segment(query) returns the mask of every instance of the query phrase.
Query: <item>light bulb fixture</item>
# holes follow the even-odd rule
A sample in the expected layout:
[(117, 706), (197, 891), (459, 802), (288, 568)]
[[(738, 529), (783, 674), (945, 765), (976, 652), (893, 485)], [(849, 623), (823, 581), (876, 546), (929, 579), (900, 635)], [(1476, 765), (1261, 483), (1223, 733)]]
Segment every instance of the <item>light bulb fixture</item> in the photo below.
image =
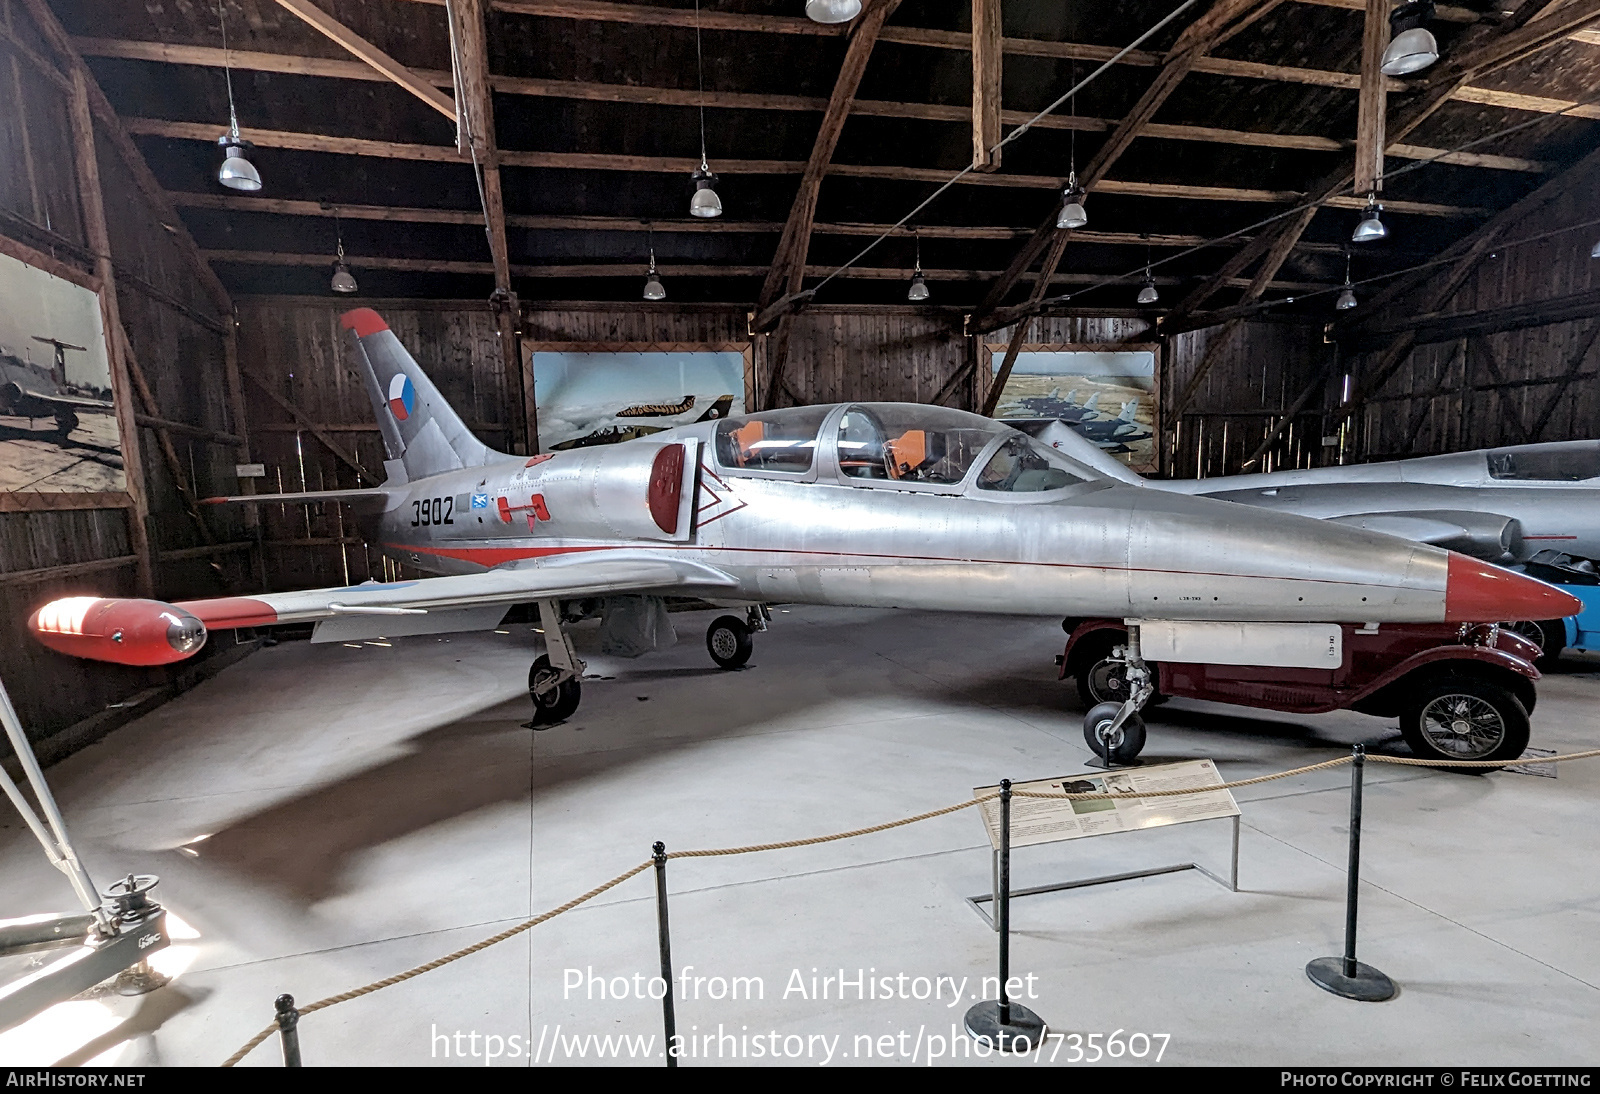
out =
[(805, 11), (808, 18), (815, 22), (828, 25), (849, 22), (859, 15), (862, 9), (861, 0), (806, 0)]
[(920, 264), (920, 236), (913, 232), (916, 243), (916, 257), (914, 271), (908, 288), (907, 299), (912, 302), (922, 302), (927, 300), (930, 294)]
[(1600, 240), (1597, 241), (1592, 248), (1590, 254), (1591, 259), (1600, 259)]
[(690, 176), (695, 188), (690, 204), (690, 215), (701, 218), (712, 218), (720, 216), (723, 211), (721, 202), (714, 188), (718, 180), (717, 176), (711, 171), (703, 155), (701, 164)]
[(249, 160), (247, 154), (254, 146), (241, 136), (234, 102), (223, 2), (219, 0), (218, 8), (224, 59), (225, 79), (229, 104), (230, 121), (229, 130), (217, 142), (223, 153), (223, 161), (217, 173), (218, 182), (228, 188), (245, 192), (259, 191), (263, 186), (259, 172)]
[(1382, 205), (1377, 202), (1374, 194), (1369, 194), (1368, 203), (1363, 213), (1363, 217), (1356, 227), (1351, 238), (1353, 242), (1359, 243), (1376, 241), (1386, 238), (1388, 232), (1381, 220)]
[(1391, 41), (1384, 51), (1380, 66), (1381, 72), (1388, 76), (1402, 76), (1418, 72), (1434, 64), (1439, 58), (1437, 39), (1426, 27), (1434, 14), (1434, 3), (1430, 0), (1412, 0), (1397, 7), (1390, 15)]
[(1143, 233), (1147, 246), (1147, 258), (1144, 281), (1136, 299), (1137, 303), (1141, 305), (1149, 305), (1157, 303), (1159, 299), (1159, 293), (1151, 272), (1151, 246), (1148, 240), (1148, 233)]
[(701, 164), (690, 176), (694, 189), (690, 204), (690, 215), (699, 218), (714, 218), (722, 215), (722, 204), (714, 188), (718, 180), (709, 167), (706, 148), (704, 111), (705, 95), (699, 9), (699, 0), (695, 1), (696, 52), (698, 85), (700, 93), (699, 118), (701, 153)]
[(658, 273), (653, 248), (653, 229), (650, 233), (649, 256), (649, 263), (646, 280), (643, 291), (643, 300), (654, 302), (666, 299), (666, 291)]
[(1069, 174), (1069, 178), (1063, 194), (1063, 203), (1056, 223), (1057, 229), (1078, 229), (1086, 225), (1088, 221), (1087, 213), (1083, 203), (1086, 196), (1085, 190), (1078, 184), (1074, 170)]
[(1351, 280), (1351, 255), (1347, 249), (1346, 254), (1347, 263), (1346, 272), (1342, 290), (1336, 300), (1335, 309), (1339, 311), (1344, 311), (1352, 309), (1358, 306), (1358, 301)]
[(342, 241), (342, 232), (336, 209), (334, 213), (337, 243), (336, 250), (336, 260), (330, 282), (330, 289), (337, 294), (353, 294), (358, 291), (358, 285), (347, 263)]

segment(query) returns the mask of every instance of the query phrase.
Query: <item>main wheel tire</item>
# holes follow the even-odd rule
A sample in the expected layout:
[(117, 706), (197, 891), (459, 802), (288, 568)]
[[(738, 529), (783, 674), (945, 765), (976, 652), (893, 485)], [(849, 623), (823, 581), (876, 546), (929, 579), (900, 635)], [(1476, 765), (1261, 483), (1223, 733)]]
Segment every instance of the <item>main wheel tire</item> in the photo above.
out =
[[(1466, 677), (1447, 677), (1424, 686), (1401, 713), (1400, 724), (1404, 740), (1418, 758), (1433, 760), (1506, 760), (1518, 758), (1526, 749), (1530, 734), (1529, 718), (1522, 704), (1511, 691), (1488, 681)], [(1487, 768), (1459, 768), (1462, 773), (1487, 773)]]
[(79, 427), (80, 422), (78, 416), (71, 408), (57, 408), (54, 415), (58, 433), (64, 438)]
[(532, 724), (537, 727), (550, 726), (566, 720), (574, 714), (581, 702), (581, 682), (576, 678), (572, 678), (544, 691), (542, 695), (536, 690), (542, 681), (552, 678), (559, 673), (547, 655), (542, 655), (530, 666), (528, 686), (534, 709)]
[(741, 667), (747, 663), (753, 652), (752, 632), (744, 621), (734, 616), (728, 615), (716, 618), (707, 630), (706, 641), (708, 652), (714, 661), (720, 668), (729, 670)]
[(1114, 763), (1128, 763), (1138, 756), (1146, 743), (1146, 728), (1137, 714), (1132, 715), (1107, 739), (1104, 731), (1115, 719), (1123, 704), (1119, 701), (1096, 704), (1087, 713), (1084, 720), (1084, 734), (1087, 745), (1096, 756), (1106, 757), (1108, 743), (1110, 761)]

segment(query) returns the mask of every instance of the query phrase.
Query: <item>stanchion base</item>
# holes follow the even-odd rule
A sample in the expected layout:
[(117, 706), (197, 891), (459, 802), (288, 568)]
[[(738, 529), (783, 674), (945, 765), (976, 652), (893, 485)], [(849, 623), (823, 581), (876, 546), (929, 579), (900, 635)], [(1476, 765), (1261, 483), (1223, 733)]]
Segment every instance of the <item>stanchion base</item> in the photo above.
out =
[(1345, 965), (1342, 957), (1322, 957), (1309, 962), (1305, 969), (1309, 979), (1323, 989), (1338, 996), (1359, 1001), (1384, 1001), (1393, 997), (1398, 989), (1388, 976), (1375, 968), (1360, 962), (1356, 962), (1356, 976), (1345, 976)]
[(1026, 1007), (1014, 1002), (1009, 1005), (1010, 1021), (1002, 1025), (999, 1016), (999, 1001), (987, 999), (972, 1006), (966, 1013), (964, 1022), (966, 1031), (976, 1041), (998, 1048), (1002, 1051), (1015, 1051), (1012, 1047), (1022, 1041), (1027, 1045), (1019, 1051), (1032, 1051), (1037, 1049), (1046, 1033), (1046, 1025), (1040, 1017)]

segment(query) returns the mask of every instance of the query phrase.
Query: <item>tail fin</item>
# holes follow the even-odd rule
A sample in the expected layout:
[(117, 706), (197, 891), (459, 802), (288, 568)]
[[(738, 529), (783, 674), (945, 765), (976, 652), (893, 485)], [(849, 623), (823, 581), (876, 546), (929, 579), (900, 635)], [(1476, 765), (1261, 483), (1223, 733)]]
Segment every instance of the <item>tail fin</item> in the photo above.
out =
[(1137, 415), (1138, 403), (1138, 398), (1123, 403), (1119, 417), (1120, 420), (1130, 422), (1134, 421)]
[(354, 335), (362, 375), (386, 449), (390, 479), (411, 480), (457, 469), (484, 465), (501, 456), (476, 439), (382, 319), (370, 308), (357, 308), (342, 315), (340, 324)]
[(1083, 410), (1096, 410), (1098, 406), (1099, 392), (1094, 392), (1082, 406)]

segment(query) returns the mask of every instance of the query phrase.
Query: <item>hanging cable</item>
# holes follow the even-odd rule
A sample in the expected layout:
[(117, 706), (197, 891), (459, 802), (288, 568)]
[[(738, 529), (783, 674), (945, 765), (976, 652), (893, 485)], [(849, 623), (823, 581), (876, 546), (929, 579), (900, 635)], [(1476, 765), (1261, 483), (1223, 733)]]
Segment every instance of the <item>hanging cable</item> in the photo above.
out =
[[(989, 158), (1032, 128), (1036, 123), (1073, 98), (1077, 93), (1167, 25), (1199, 0), (1185, 0), (1178, 7), (1108, 59), (1086, 77), (1045, 108), (1014, 129), (989, 149)], [(816, 292), (868, 254), (879, 244), (908, 222), (936, 199), (976, 168), (969, 163), (899, 220), (874, 239), (856, 255), (827, 274), (811, 291)]]

